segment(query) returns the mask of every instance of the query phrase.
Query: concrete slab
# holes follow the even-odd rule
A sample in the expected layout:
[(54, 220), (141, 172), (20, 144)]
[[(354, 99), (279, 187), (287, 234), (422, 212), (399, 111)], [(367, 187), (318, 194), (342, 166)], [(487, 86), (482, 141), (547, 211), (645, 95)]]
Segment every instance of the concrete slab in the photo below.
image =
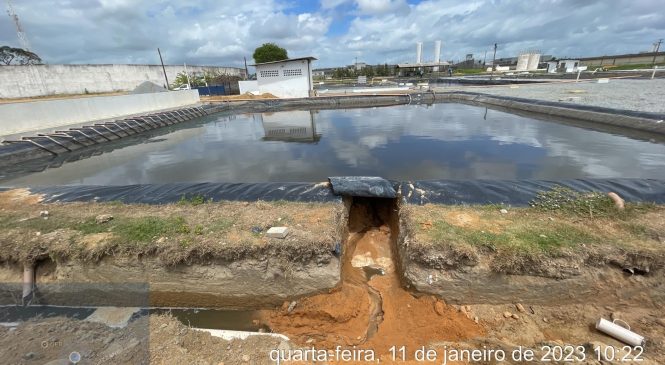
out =
[(289, 231), (288, 227), (272, 227), (266, 232), (266, 236), (270, 238), (277, 238), (282, 239), (286, 237), (288, 235)]
[(136, 307), (100, 307), (98, 309), (85, 319), (87, 321), (101, 323), (113, 328), (124, 328), (128, 323), (133, 314), (137, 313), (141, 309)]

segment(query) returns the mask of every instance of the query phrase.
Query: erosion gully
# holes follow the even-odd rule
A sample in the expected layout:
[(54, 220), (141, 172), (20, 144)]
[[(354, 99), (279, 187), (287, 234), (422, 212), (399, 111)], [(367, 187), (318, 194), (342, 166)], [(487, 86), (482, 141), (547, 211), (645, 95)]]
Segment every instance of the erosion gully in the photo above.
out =
[(296, 344), (314, 346), (318, 348), (334, 348), (339, 345), (371, 349), (379, 356), (387, 355), (391, 346), (398, 345), (413, 348), (432, 343), (464, 340), (482, 335), (485, 331), (479, 324), (435, 297), (407, 291), (401, 283), (401, 269), (396, 258), (398, 232), (398, 200), (389, 199), (356, 197), (345, 202), (349, 208), (348, 238), (345, 244), (342, 267), (342, 283), (330, 292), (302, 299), (289, 311), (290, 303), (286, 303), (278, 310), (262, 312), (263, 319), (273, 331), (287, 335)]

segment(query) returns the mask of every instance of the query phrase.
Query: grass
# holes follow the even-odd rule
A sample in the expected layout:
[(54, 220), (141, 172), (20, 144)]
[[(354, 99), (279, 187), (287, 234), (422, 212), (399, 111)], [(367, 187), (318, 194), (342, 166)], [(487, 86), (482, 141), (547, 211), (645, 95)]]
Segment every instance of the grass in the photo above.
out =
[[(152, 216), (133, 218), (118, 218), (103, 224), (98, 224), (93, 216), (78, 221), (65, 216), (51, 217), (44, 219), (39, 217), (16, 221), (9, 216), (3, 216), (0, 220), (0, 228), (21, 228), (44, 233), (49, 233), (61, 229), (70, 229), (78, 231), (84, 235), (110, 232), (114, 234), (115, 240), (122, 243), (141, 242), (148, 242), (165, 235), (182, 234), (189, 234), (192, 230), (184, 218), (179, 216), (165, 218)], [(197, 226), (196, 232), (202, 232), (202, 226)]]
[(162, 236), (177, 234), (188, 234), (191, 230), (187, 223), (183, 217), (174, 217), (164, 218), (150, 216), (137, 218), (117, 220), (119, 222), (109, 229), (117, 236), (117, 240), (124, 242), (150, 242)]
[(601, 242), (601, 238), (572, 226), (560, 223), (540, 225), (526, 223), (511, 225), (501, 232), (495, 232), (455, 226), (444, 221), (435, 221), (431, 230), (426, 231), (426, 237), (433, 242), (444, 242), (458, 244), (466, 244), (491, 251), (506, 250), (514, 250), (537, 253), (554, 253), (562, 248), (578, 246), (582, 244), (596, 243)]
[[(650, 64), (644, 64), (622, 65), (618, 66), (608, 65), (601, 66), (609, 71), (616, 70), (623, 70), (644, 69), (653, 69), (653, 65), (649, 63)], [(660, 66), (661, 67), (665, 66), (665, 64), (661, 63), (657, 63), (656, 66)], [(602, 67), (600, 66), (591, 66), (590, 69), (595, 69), (595, 67)]]
[(85, 234), (92, 234), (105, 232), (109, 230), (109, 225), (102, 225), (98, 224), (94, 218), (88, 218), (83, 221), (79, 223), (73, 224), (72, 228)]
[(616, 219), (626, 219), (633, 215), (642, 211), (647, 211), (653, 208), (654, 204), (627, 204), (624, 210), (616, 209), (615, 205), (612, 199), (605, 194), (597, 192), (577, 192), (565, 187), (556, 185), (551, 190), (539, 192), (535, 198), (531, 201), (530, 206), (539, 210), (547, 212), (558, 212), (570, 215), (593, 218), (596, 217), (606, 217)]
[(470, 69), (454, 69), (453, 72), (454, 75), (463, 75), (474, 74), (478, 74), (486, 72), (486, 69), (480, 68), (474, 68)]
[(211, 198), (207, 199), (204, 195), (198, 194), (193, 194), (189, 196), (186, 194), (182, 195), (178, 203), (180, 205), (189, 205), (196, 206), (201, 205), (207, 203), (212, 203), (213, 199)]
[[(473, 206), (469, 207), (428, 205), (423, 207), (407, 207), (408, 228), (414, 233), (416, 241), (422, 244), (460, 249), (473, 248), (478, 250), (531, 256), (543, 254), (554, 256), (566, 249), (573, 249), (587, 245), (598, 247), (642, 247), (661, 245), (665, 224), (661, 207), (647, 203), (634, 204), (626, 203), (623, 210), (617, 209), (613, 201), (605, 194), (597, 192), (580, 193), (557, 185), (551, 190), (540, 192), (528, 208), (513, 208), (496, 205)], [(501, 208), (509, 208), (507, 213), (500, 213)]]
[[(0, 260), (29, 262), (50, 255), (60, 260), (76, 258), (83, 260), (93, 261), (108, 255), (154, 255), (167, 265), (194, 260), (203, 257), (240, 257), (256, 250), (263, 250), (272, 245), (286, 248), (280, 255), (306, 246), (309, 251), (325, 252), (336, 239), (335, 217), (341, 213), (341, 204), (284, 202), (244, 202), (228, 201), (212, 202), (203, 194), (185, 195), (175, 204), (158, 205), (124, 204), (119, 202), (101, 203), (69, 203), (39, 204), (30, 200), (26, 203), (20, 200), (15, 193), (0, 193), (0, 254)], [(253, 227), (259, 227), (264, 231), (268, 226), (278, 224), (294, 228), (287, 240), (269, 240), (262, 234), (253, 234)], [(99, 224), (95, 218), (101, 215), (111, 215), (114, 219)], [(48, 219), (44, 219), (38, 215), (43, 209), (50, 212)], [(305, 256), (294, 255), (298, 259)]]
[(235, 222), (235, 220), (230, 218), (218, 218), (210, 223), (208, 227), (212, 232), (219, 233), (223, 233), (227, 232), (231, 229)]

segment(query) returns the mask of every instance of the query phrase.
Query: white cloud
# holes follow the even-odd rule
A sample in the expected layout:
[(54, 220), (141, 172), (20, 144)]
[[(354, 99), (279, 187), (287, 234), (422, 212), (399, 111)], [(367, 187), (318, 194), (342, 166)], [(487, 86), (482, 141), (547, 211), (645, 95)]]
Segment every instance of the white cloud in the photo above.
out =
[[(287, 48), (291, 56), (313, 55), (319, 58), (318, 67), (340, 66), (351, 63), (354, 57), (371, 64), (382, 63), (414, 62), (416, 41), (424, 42), (424, 59), (432, 59), (434, 40), (443, 40), (442, 59), (459, 61), (469, 52), (481, 59), (493, 43), (499, 43), (498, 57), (512, 56), (526, 48), (540, 48), (544, 53), (564, 57), (644, 51), (665, 32), (665, 13), (654, 11), (653, 0), (584, 1), (568, 0), (526, 2), (517, 0), (460, 2), (453, 0), (426, 0), (412, 6), (404, 0), (320, 0), (320, 7), (299, 11), (296, 0), (160, 0), (109, 0), (87, 1), (57, 0), (24, 0), (14, 4), (33, 49), (49, 63), (110, 63), (117, 62), (154, 63), (158, 61), (155, 48), (160, 47), (168, 63), (240, 65), (243, 56), (250, 58), (254, 48), (265, 42), (274, 42)], [(6, 19), (0, 23), (0, 44), (19, 46), (13, 24)], [(331, 28), (336, 36), (328, 35)]]
[(408, 12), (409, 7), (405, 0), (356, 0), (356, 2), (358, 9), (361, 14), (372, 15), (376, 15), (390, 13), (401, 13), (406, 11)]

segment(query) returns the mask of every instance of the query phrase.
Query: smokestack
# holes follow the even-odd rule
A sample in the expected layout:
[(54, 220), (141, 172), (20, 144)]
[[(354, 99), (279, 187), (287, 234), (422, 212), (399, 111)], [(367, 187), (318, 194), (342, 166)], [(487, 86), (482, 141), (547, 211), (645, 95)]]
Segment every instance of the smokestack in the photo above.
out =
[(434, 51), (434, 58), (433, 62), (438, 63), (440, 62), (441, 43), (441, 40), (437, 40), (436, 42), (435, 40)]
[(416, 57), (416, 64), (421, 64), (422, 62), (422, 47), (423, 43), (421, 42), (417, 42)]

